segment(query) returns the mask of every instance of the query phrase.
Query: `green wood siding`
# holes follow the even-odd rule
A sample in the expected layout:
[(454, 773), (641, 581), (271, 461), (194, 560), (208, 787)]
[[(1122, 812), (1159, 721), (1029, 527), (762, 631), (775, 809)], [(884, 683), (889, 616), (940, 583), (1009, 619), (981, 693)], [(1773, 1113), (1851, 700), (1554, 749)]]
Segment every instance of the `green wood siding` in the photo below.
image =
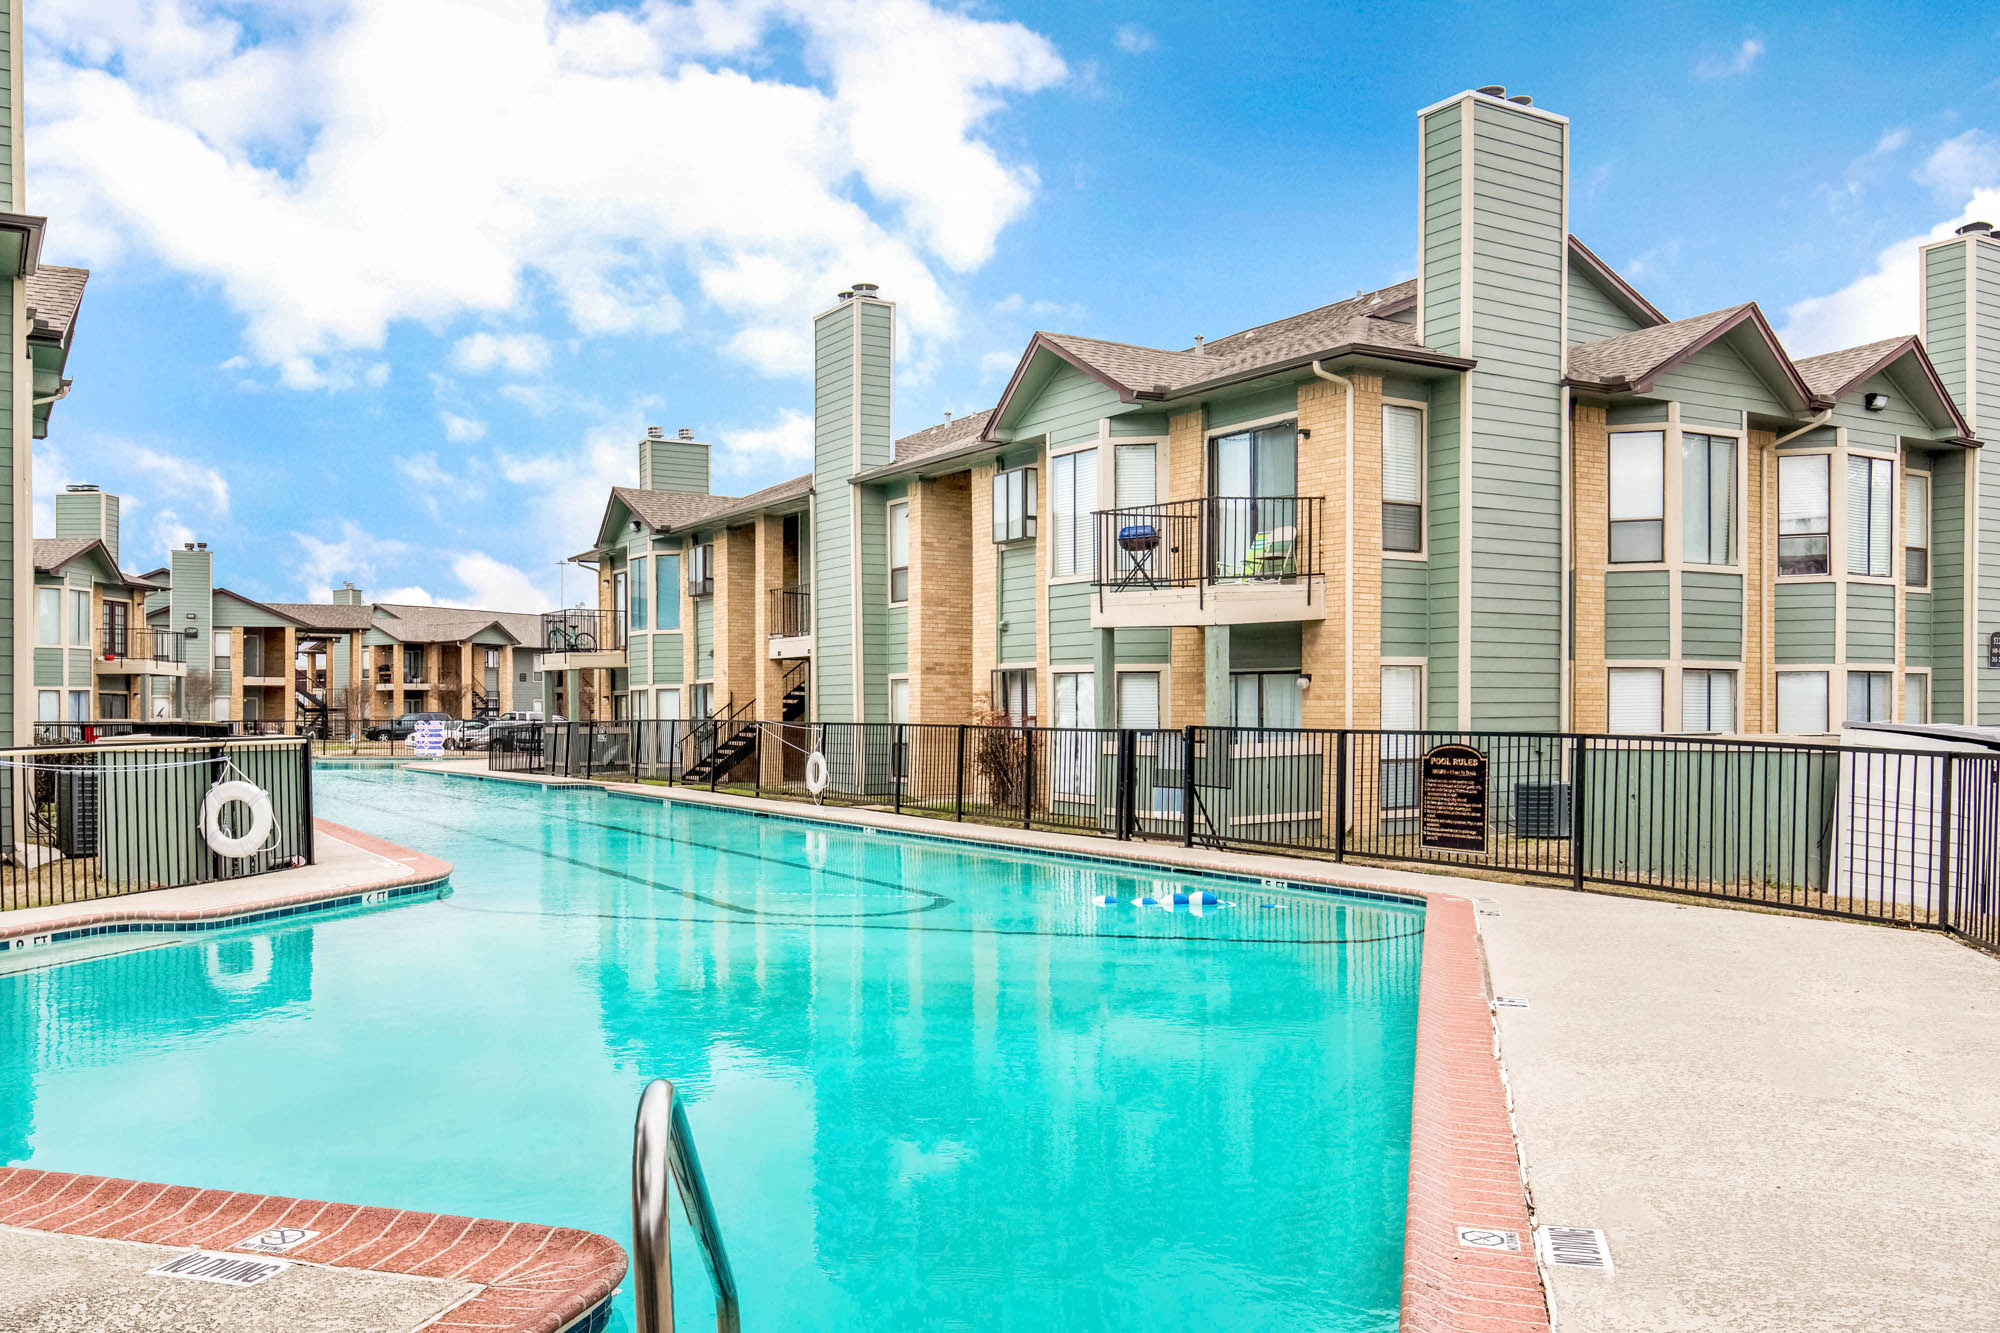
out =
[(1460, 559), (1458, 493), (1463, 380), (1444, 381), (1432, 397), (1428, 418), (1427, 503), (1429, 662), (1427, 673), (1427, 718), (1446, 724), (1455, 724), (1458, 714), (1459, 591)]
[(694, 598), (695, 640), (695, 670), (697, 680), (712, 680), (715, 672), (714, 597)]
[(33, 652), (33, 681), (36, 688), (58, 688), (64, 684), (64, 665), (62, 648), (34, 647)]
[(627, 649), (628, 671), (631, 679), (642, 683), (650, 679), (651, 666), (652, 636), (643, 632), (629, 635)]
[(676, 632), (655, 634), (651, 656), (652, 682), (657, 685), (677, 685), (683, 683), (685, 672), (685, 655), (684, 634)]
[(1422, 155), (1423, 233), (1419, 240), (1422, 277), (1422, 338), (1428, 346), (1453, 354), (1459, 350), (1461, 329), (1459, 290), (1461, 281), (1462, 139), (1460, 106), (1455, 103), (1438, 109), (1424, 118), (1421, 127)]
[[(26, 462), (26, 441), (20, 458), (15, 453), (13, 397), (19, 362), (10, 356), (0, 368), (0, 498), (0, 560), (0, 587), (11, 589), (15, 586), (15, 537), (23, 525), (32, 529), (32, 514), (15, 514), (12, 501), (20, 466)], [(11, 742), (16, 721), (14, 707), (17, 682), (14, 673), (16, 638), (34, 634), (33, 607), (16, 607), (12, 595), (0, 598), (0, 729)], [(11, 186), (12, 145), (10, 133), (13, 91), (10, 85), (4, 92), (9, 114), (0, 118), (0, 151), (6, 158), (0, 162), (0, 193), (6, 194), (0, 210), (15, 210)], [(0, 339), (14, 347), (14, 282), (0, 279)]]
[(1668, 572), (1662, 571), (1613, 572), (1606, 574), (1605, 607), (1606, 657), (1615, 660), (1656, 660), (1670, 657), (1670, 614)]
[(1657, 379), (1655, 393), (1679, 403), (1682, 425), (1692, 428), (1706, 426), (1730, 430), (1742, 429), (1745, 411), (1774, 415), (1788, 415), (1790, 410), (1779, 397), (1725, 340), (1710, 345)]
[[(2000, 630), (2000, 447), (1981, 449), (1978, 454), (1979, 553), (1976, 626), (1978, 721), (1982, 725), (2000, 725), (2000, 670), (1986, 666), (1985, 637)], [(1974, 265), (1976, 306), (1974, 335), (1981, 353), (1976, 359), (1976, 430), (1982, 435), (2000, 435), (2000, 242), (1968, 242)]]
[(844, 479), (855, 471), (854, 321), (852, 311), (843, 306), (823, 313), (816, 319), (814, 376), (815, 492), (812, 501), (814, 588), (814, 662), (817, 718), (856, 721), (852, 699), (856, 648), (851, 565), (851, 497)]
[(1847, 588), (1847, 626), (1846, 659), (1848, 663), (1870, 664), (1893, 664), (1895, 660), (1895, 591), (1893, 587), (1852, 583)]
[(1571, 261), (1568, 266), (1568, 334), (1571, 345), (1600, 341), (1636, 330), (1642, 326), (1610, 297), (1584, 265)]
[(1821, 664), (1831, 662), (1835, 655), (1835, 589), (1831, 582), (1780, 583), (1776, 586), (1773, 604), (1774, 656), (1778, 664)]
[[(1937, 667), (1934, 647), (1934, 617), (1936, 601), (1934, 594), (1907, 592), (1905, 602), (1905, 664), (1912, 667)], [(1933, 687), (1941, 683), (1934, 669)], [(1936, 699), (1932, 711), (1936, 712)]]
[[(884, 651), (882, 657), (882, 674), (887, 675), (906, 674), (909, 669), (908, 640), (908, 606), (895, 606), (886, 609)], [(887, 721), (886, 682), (884, 684), (882, 719)]]
[(1211, 431), (1223, 430), (1238, 424), (1280, 416), (1296, 415), (1297, 409), (1297, 386), (1295, 381), (1266, 386), (1247, 393), (1205, 403), (1207, 429)]
[(1965, 399), (1967, 332), (1965, 314), (1967, 256), (1971, 243), (1963, 241), (1931, 251), (1924, 256), (1924, 310), (1926, 325), (1923, 334), (1925, 348), (1945, 385), (1963, 405)]
[(1164, 628), (1128, 628), (1115, 631), (1114, 642), (1115, 661), (1119, 665), (1165, 665), (1171, 661), (1171, 631)]
[(1050, 663), (1061, 665), (1092, 665), (1095, 659), (1095, 632), (1090, 624), (1095, 588), (1089, 583), (1051, 584), (1048, 591), (1048, 638)]
[(219, 628), (241, 627), (254, 628), (281, 628), (295, 623), (288, 619), (266, 609), (227, 595), (217, 594), (213, 600), (213, 624)]
[(1933, 669), (1933, 721), (1964, 724), (1966, 565), (1965, 482), (1967, 463), (1980, 457), (1957, 449), (1938, 450), (1929, 457), (1932, 476), (1932, 599), (1929, 638), (1929, 655)]
[(1046, 435), (1049, 443), (1056, 446), (1095, 439), (1100, 435), (1100, 421), (1120, 407), (1117, 392), (1067, 363), (1057, 361), (1043, 382), (1025, 401), (1017, 397), (1009, 412), (1012, 419), (1006, 432), (1010, 439), (1023, 440)]
[(1233, 670), (1254, 671), (1298, 671), (1302, 669), (1302, 647), (1301, 626), (1296, 622), (1240, 625), (1231, 628), (1230, 636), (1230, 666)]
[(1151, 412), (1126, 412), (1109, 418), (1109, 434), (1115, 437), (1166, 437), (1169, 432), (1168, 418), (1165, 413)]
[(677, 440), (649, 440), (642, 443), (642, 489), (708, 494), (710, 488), (710, 449), (704, 444)]
[(1566, 155), (1561, 124), (1487, 98), (1474, 98), (1472, 105), (1472, 291), (1466, 352), (1480, 363), (1469, 377), (1472, 446), (1465, 473), (1472, 504), (1471, 616), (1472, 720), (1476, 728), (1545, 729), (1559, 726), (1564, 575), (1561, 565), (1561, 435), (1560, 407), (1562, 284), (1567, 249), (1564, 212)]
[(998, 570), (1001, 627), (998, 634), (997, 652), (1002, 663), (1016, 664), (1031, 662), (1036, 658), (1036, 634), (1035, 625), (1037, 568), (1034, 547), (1028, 543), (1001, 549)]
[(1743, 652), (1743, 578), (1733, 574), (1688, 572), (1683, 575), (1682, 598), (1682, 658), (1733, 661), (1740, 660)]
[[(1833, 407), (1833, 424), (1847, 428), (1850, 448), (1889, 454), (1901, 453), (1903, 436), (1925, 437), (1937, 434), (1943, 423), (1931, 423), (1913, 406), (1910, 391), (1886, 374), (1879, 374), (1864, 382)], [(1889, 401), (1885, 410), (1872, 412), (1864, 407), (1864, 395), (1878, 392), (1888, 395)]]
[(1429, 595), (1431, 572), (1425, 563), (1402, 560), (1384, 560), (1382, 566), (1382, 601), (1381, 654), (1392, 657), (1423, 657), (1430, 651)]
[(855, 600), (863, 626), (864, 670), (862, 681), (863, 720), (886, 721), (888, 716), (887, 673), (902, 669), (891, 664), (895, 661), (907, 661), (907, 616), (903, 614), (893, 623), (887, 592), (887, 504), (906, 488), (865, 487), (860, 493), (859, 518), (859, 586)]
[(1384, 397), (1428, 403), (1430, 394), (1430, 386), (1427, 382), (1396, 375), (1384, 375), (1382, 391)]

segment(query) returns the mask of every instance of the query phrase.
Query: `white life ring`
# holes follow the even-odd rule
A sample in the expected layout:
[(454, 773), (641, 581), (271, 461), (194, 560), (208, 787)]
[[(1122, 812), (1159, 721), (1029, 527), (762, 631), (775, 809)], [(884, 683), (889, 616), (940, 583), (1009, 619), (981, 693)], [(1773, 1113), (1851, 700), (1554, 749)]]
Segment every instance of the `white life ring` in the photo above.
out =
[[(262, 850), (269, 837), (273, 822), (273, 814), (269, 794), (249, 781), (237, 779), (218, 783), (211, 787), (204, 798), (201, 815), (201, 829), (207, 845), (219, 855), (235, 858), (249, 857)], [(225, 832), (221, 823), (221, 813), (226, 806), (241, 802), (250, 808), (249, 828), (242, 833), (232, 836)]]
[(822, 794), (828, 785), (828, 765), (823, 752), (816, 750), (809, 755), (806, 765), (805, 776), (806, 785), (810, 793), (815, 796)]

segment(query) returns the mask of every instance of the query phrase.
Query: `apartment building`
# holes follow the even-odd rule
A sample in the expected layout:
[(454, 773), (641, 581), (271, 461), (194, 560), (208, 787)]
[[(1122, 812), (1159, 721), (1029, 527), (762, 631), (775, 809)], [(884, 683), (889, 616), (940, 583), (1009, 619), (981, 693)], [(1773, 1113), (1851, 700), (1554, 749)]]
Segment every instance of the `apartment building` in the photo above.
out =
[(993, 409), (892, 438), (895, 304), (860, 283), (815, 317), (814, 471), (753, 497), (708, 496), (705, 447), (656, 432), (641, 447), (639, 486), (612, 494), (586, 560), (599, 567), (598, 607), (551, 615), (589, 618), (589, 647), (550, 660), (596, 676), (597, 716), (776, 716), (791, 695), (818, 720), (962, 721), (990, 710), (1046, 725), (1351, 727), (1826, 735), (1848, 720), (2000, 724), (2000, 469), (1978, 446), (1979, 413), (2000, 411), (2000, 235), (1979, 223), (1923, 251), (1924, 293), (1909, 335), (1800, 360), (1789, 355), (1754, 301), (1672, 320), (1568, 230), (1570, 122), (1492, 87), (1459, 94), (1417, 114), (1419, 177), (1412, 235), (1387, 246), (1413, 256), (1416, 278), (1222, 337), (1165, 348), (1037, 332)]

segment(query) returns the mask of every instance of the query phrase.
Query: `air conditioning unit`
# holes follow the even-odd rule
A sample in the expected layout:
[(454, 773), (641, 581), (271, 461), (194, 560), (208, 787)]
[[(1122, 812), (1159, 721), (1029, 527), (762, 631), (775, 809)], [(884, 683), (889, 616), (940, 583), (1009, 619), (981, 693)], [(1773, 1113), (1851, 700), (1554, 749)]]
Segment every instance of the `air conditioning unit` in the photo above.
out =
[(1514, 820), (1516, 837), (1567, 839), (1572, 836), (1572, 788), (1570, 783), (1520, 783), (1514, 789)]
[(57, 850), (67, 858), (95, 856), (98, 852), (100, 815), (100, 772), (93, 766), (64, 770), (56, 775), (56, 830)]

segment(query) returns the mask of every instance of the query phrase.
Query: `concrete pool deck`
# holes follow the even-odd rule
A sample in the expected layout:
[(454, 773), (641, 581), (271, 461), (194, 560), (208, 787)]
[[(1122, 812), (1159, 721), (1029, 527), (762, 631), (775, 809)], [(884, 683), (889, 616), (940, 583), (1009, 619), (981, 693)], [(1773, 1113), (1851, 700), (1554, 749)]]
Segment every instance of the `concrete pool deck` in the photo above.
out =
[[(1557, 1333), (2000, 1329), (2000, 1207), (1989, 1186), (2000, 1174), (2000, 962), (1942, 936), (1861, 924), (1316, 861), (1029, 831), (644, 785), (591, 783), (619, 795), (684, 801), (1007, 845), (1422, 895), (1432, 901), (1432, 929), (1448, 923), (1444, 902), (1479, 903), (1476, 994), (1526, 999), (1528, 1008), (1498, 1008), (1498, 1040), (1484, 1050), (1486, 1071), (1504, 1071), (1529, 1199), (1493, 1199), (1531, 1212), (1534, 1223), (1604, 1229), (1613, 1273), (1542, 1267)], [(1463, 1203), (1426, 1204), (1414, 1132), (1408, 1270), (1420, 1273), (1419, 1244), (1446, 1263), (1442, 1216)], [(1479, 1324), (1415, 1306), (1407, 1289), (1404, 1327), (1533, 1329), (1527, 1310)], [(1477, 1026), (1458, 1013), (1453, 1042), (1476, 1044)], [(487, 776), (475, 760), (443, 769), (462, 777)], [(1477, 1280), (1459, 1284), (1470, 1299), (1491, 1290)], [(535, 785), (580, 785), (529, 776)], [(1426, 938), (1426, 987), (1434, 969)]]

